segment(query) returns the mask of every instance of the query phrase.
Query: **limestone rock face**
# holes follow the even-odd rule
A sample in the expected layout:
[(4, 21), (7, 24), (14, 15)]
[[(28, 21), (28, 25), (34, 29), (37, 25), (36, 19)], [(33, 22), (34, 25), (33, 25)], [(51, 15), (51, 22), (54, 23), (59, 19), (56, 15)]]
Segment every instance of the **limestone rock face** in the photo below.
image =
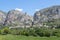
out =
[(6, 16), (5, 12), (4, 12), (0, 10), (0, 25), (4, 24), (4, 23)]
[(20, 26), (18, 27), (22, 26), (26, 26), (26, 25), (30, 26), (32, 21), (32, 17), (28, 15), (27, 14), (27, 13), (17, 10), (10, 10), (7, 15), (6, 18), (5, 23), (6, 25), (15, 26)]
[(47, 21), (51, 21), (51, 20), (60, 18), (60, 6), (51, 6), (53, 7), (46, 8), (35, 12), (34, 17), (34, 23), (41, 23)]

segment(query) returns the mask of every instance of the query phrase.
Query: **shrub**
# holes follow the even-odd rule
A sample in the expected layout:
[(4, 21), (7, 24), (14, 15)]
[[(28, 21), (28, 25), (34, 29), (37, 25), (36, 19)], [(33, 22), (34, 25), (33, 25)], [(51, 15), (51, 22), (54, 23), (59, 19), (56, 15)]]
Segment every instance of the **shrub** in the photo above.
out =
[(35, 33), (40, 36), (43, 37), (43, 36), (50, 37), (51, 33), (49, 29), (45, 28), (40, 28), (36, 29)]
[(51, 31), (52, 30), (44, 30), (44, 36), (48, 37), (52, 36)]
[(22, 29), (21, 31), (20, 29), (20, 34), (23, 35), (28, 36), (29, 34), (28, 30), (26, 29)]
[(1, 31), (0, 29), (0, 33), (1, 35)]
[(20, 30), (20, 32), (21, 35), (30, 36), (36, 36), (35, 30), (32, 28), (27, 28)]
[(43, 31), (42, 31), (39, 29), (35, 31), (36, 34), (42, 37), (43, 35)]
[(8, 33), (15, 35), (19, 35), (32, 36), (36, 36), (45, 37), (43, 36), (47, 37), (54, 36), (60, 37), (60, 29), (50, 29), (43, 27), (40, 28), (36, 27), (27, 28), (17, 29), (11, 29), (10, 31), (10, 29), (6, 27), (1, 30), (0, 31), (1, 34), (5, 35), (6, 34), (10, 34)]
[(1, 31), (1, 34), (6, 35), (4, 34), (9, 34), (10, 33), (10, 29), (6, 27), (7, 28), (3, 28)]
[(11, 34), (16, 35), (20, 35), (20, 31), (18, 30), (11, 30)]
[(37, 31), (33, 28), (30, 28), (29, 31), (29, 35), (36, 36), (38, 35), (34, 32)]
[(60, 29), (55, 29), (53, 32), (53, 36), (55, 36), (60, 37)]

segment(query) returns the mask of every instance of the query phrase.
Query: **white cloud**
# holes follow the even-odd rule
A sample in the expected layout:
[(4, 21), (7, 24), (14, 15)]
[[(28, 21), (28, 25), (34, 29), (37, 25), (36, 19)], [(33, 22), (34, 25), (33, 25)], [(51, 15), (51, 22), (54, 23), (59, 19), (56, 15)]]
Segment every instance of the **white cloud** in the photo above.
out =
[(17, 8), (14, 10), (23, 11), (23, 9), (22, 9)]
[(39, 11), (41, 9), (35, 9), (35, 11)]

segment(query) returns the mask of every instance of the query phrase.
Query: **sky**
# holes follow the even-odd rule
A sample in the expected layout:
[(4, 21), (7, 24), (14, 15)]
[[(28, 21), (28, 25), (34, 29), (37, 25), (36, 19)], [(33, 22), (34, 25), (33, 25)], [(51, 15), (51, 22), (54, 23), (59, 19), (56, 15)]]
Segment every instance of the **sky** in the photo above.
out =
[(45, 8), (56, 5), (60, 5), (60, 0), (0, 0), (0, 10), (2, 10), (8, 12), (10, 10), (15, 9), (19, 9), (24, 12), (26, 12), (30, 15), (32, 15), (37, 11), (42, 9)]

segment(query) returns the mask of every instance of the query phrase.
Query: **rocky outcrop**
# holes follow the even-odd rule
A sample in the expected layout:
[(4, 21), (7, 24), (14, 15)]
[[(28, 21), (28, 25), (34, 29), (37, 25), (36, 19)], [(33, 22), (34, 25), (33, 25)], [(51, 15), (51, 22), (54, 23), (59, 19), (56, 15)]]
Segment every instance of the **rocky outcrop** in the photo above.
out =
[(0, 24), (2, 24), (6, 26), (15, 27), (26, 27), (24, 26), (29, 27), (37, 24), (38, 25), (42, 26), (43, 22), (51, 21), (55, 19), (59, 19), (60, 17), (60, 6), (51, 6), (53, 7), (49, 7), (35, 12), (34, 17), (33, 17), (29, 15), (25, 12), (22, 11), (22, 9), (17, 9), (19, 10), (15, 9), (11, 10), (6, 14), (5, 12), (1, 11), (0, 12)]
[(0, 10), (0, 25), (4, 24), (4, 22), (6, 17), (6, 13)]
[(26, 14), (28, 13), (17, 10), (10, 10), (7, 15), (6, 18), (4, 25), (7, 25), (15, 27), (18, 26), (18, 27), (23, 26), (28, 26), (26, 25), (31, 26), (32, 21), (32, 17)]
[(46, 8), (35, 12), (34, 17), (34, 23), (36, 23), (36, 24), (48, 21), (53, 21), (51, 20), (60, 18), (60, 6), (51, 6), (53, 7)]

